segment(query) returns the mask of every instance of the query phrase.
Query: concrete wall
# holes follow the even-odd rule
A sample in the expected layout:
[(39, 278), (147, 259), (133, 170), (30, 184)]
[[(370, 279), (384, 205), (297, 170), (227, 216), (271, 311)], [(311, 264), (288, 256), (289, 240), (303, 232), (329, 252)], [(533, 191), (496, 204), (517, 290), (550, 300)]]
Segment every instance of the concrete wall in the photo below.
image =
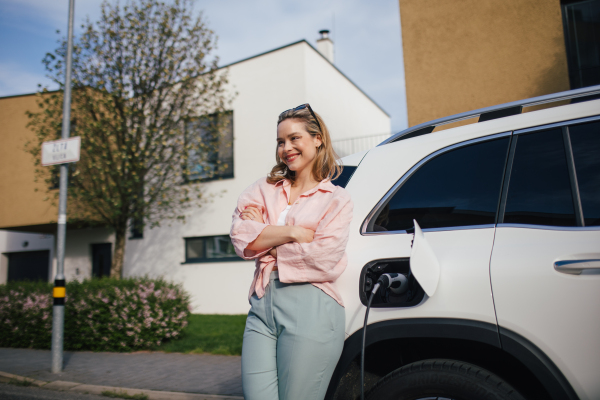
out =
[(481, 0), (399, 0), (404, 57), (409, 125), (411, 126), (437, 118), (492, 105), (570, 89), (560, 5), (560, 0), (505, 0), (501, 1)]
[(7, 282), (8, 270), (8, 259), (5, 253), (30, 252), (28, 251), (50, 250), (49, 264), (48, 266), (49, 274), (49, 280), (53, 282), (54, 276), (53, 270), (54, 250), (54, 236), (42, 234), (34, 233), (14, 232), (10, 231), (0, 230), (0, 284), (4, 284)]
[(357, 87), (353, 84), (330, 63), (324, 60), (322, 56), (307, 45), (303, 46), (305, 54), (304, 60), (306, 73), (306, 101), (310, 103), (313, 108), (319, 112), (327, 124), (333, 141), (338, 141), (351, 138), (385, 134), (389, 136), (391, 129), (389, 116), (375, 103)]
[(4, 193), (0, 198), (0, 228), (45, 224), (55, 222), (58, 214), (57, 209), (49, 202), (43, 200), (46, 196), (46, 188), (43, 182), (34, 183), (35, 175), (34, 158), (25, 151), (25, 143), (35, 139), (35, 135), (27, 126), (29, 120), (26, 115), (26, 111), (37, 111), (36, 95), (26, 95), (24, 96), (16, 96), (0, 99), (0, 137), (2, 141), (0, 148), (0, 193)]

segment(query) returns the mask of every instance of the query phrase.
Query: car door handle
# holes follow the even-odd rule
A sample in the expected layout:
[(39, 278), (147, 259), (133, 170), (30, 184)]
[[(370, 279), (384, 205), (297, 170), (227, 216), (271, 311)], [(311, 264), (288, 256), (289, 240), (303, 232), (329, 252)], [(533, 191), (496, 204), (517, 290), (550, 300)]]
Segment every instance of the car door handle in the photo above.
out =
[(587, 259), (585, 260), (572, 260), (556, 261), (554, 264), (554, 269), (559, 272), (567, 274), (579, 275), (585, 270), (600, 270), (600, 259)]

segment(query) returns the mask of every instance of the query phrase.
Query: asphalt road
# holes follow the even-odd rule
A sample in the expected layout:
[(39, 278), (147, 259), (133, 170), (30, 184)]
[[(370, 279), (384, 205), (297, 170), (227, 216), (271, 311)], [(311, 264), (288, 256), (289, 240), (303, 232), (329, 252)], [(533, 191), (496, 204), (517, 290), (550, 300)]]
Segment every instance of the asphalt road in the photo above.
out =
[(109, 397), (87, 394), (73, 393), (69, 393), (62, 391), (49, 390), (31, 386), (27, 387), (4, 383), (0, 383), (0, 399), (5, 400), (107, 400)]

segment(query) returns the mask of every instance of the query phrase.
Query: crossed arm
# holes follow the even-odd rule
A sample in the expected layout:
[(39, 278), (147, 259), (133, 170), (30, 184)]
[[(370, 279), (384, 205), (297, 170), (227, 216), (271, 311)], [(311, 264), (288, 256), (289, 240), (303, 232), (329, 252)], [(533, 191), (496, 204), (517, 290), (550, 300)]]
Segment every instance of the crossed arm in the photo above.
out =
[[(272, 248), (269, 253), (276, 258), (277, 254), (276, 246), (291, 242), (304, 243), (309, 243), (313, 241), (315, 231), (298, 226), (282, 226), (270, 225), (266, 227), (254, 241), (248, 244), (247, 249), (257, 251)], [(253, 220), (262, 223), (264, 223), (261, 213), (258, 208), (252, 207), (247, 207), (241, 214), (241, 219), (246, 220)]]

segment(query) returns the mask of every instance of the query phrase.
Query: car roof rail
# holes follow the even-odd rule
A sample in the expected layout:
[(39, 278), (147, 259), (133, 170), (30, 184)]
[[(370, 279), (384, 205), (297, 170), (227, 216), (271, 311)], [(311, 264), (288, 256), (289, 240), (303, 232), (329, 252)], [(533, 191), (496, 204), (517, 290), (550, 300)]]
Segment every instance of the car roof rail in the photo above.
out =
[(549, 103), (596, 95), (600, 94), (600, 85), (596, 85), (588, 87), (556, 93), (536, 97), (502, 104), (461, 113), (423, 123), (406, 129), (389, 137), (377, 146), (380, 146), (397, 141), (419, 136), (430, 133), (438, 126), (456, 122), (480, 116), (478, 122), (482, 122), (512, 115), (520, 114), (523, 108)]

